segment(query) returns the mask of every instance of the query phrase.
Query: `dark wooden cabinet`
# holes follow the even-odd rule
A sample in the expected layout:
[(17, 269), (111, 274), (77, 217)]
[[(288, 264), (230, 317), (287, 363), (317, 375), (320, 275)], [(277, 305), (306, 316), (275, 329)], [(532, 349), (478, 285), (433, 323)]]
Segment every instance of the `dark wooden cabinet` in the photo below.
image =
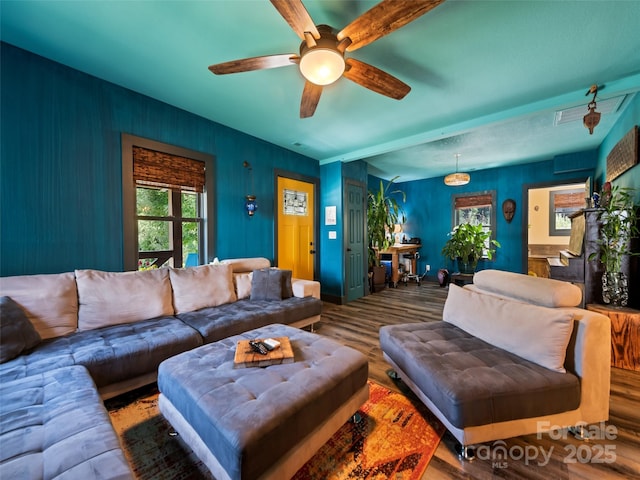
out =
[[(600, 213), (600, 209), (587, 209), (582, 213), (585, 217), (585, 232), (583, 248), (584, 266), (584, 304), (599, 303), (603, 303), (602, 296), (602, 276), (605, 268), (599, 260), (599, 251), (600, 247), (598, 243), (600, 224), (598, 217)], [(592, 254), (596, 254), (593, 260), (588, 260)]]

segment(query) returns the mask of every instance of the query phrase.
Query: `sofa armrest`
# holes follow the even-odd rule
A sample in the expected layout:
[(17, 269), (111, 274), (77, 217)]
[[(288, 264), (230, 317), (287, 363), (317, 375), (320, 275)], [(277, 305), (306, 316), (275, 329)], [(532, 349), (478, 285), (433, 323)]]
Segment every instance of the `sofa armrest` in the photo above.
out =
[(294, 296), (302, 298), (310, 296), (320, 299), (320, 283), (316, 281), (310, 280), (292, 278), (292, 288)]
[(562, 308), (574, 314), (574, 327), (567, 351), (565, 363), (567, 370), (577, 375), (581, 382), (581, 405), (580, 409), (585, 422), (590, 423), (606, 420), (609, 414), (611, 339), (611, 330), (610, 319), (604, 315), (578, 308)]

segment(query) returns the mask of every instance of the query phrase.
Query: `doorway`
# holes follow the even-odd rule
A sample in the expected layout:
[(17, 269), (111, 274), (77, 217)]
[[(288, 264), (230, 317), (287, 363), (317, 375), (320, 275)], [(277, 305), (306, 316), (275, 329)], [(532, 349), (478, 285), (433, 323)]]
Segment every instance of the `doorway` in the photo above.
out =
[(316, 182), (277, 175), (276, 196), (277, 223), (276, 234), (276, 245), (277, 252), (276, 263), (279, 268), (291, 270), (294, 278), (314, 280), (316, 267), (315, 219), (316, 215), (315, 200)]
[(548, 258), (559, 259), (560, 251), (568, 249), (571, 231), (570, 213), (580, 210), (586, 206), (585, 199), (590, 196), (590, 179), (580, 179), (523, 185), (524, 210), (523, 219), (523, 265), (526, 273), (537, 276), (548, 277), (549, 273)]

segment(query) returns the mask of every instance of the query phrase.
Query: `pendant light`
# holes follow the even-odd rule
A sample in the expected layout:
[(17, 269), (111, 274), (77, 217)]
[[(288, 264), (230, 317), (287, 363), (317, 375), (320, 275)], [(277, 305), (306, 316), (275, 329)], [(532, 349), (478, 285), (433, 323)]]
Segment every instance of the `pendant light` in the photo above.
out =
[(448, 175), (444, 179), (444, 183), (449, 186), (460, 186), (468, 184), (470, 180), (470, 176), (468, 173), (464, 173), (458, 172), (458, 162), (460, 154), (455, 154), (456, 158), (456, 172)]
[(590, 88), (586, 95), (587, 96), (593, 93), (593, 99), (588, 105), (588, 112), (583, 118), (583, 122), (584, 126), (588, 129), (590, 134), (592, 134), (595, 127), (599, 124), (601, 113), (594, 110), (597, 108), (596, 100), (596, 96), (598, 92), (598, 85), (594, 84)]

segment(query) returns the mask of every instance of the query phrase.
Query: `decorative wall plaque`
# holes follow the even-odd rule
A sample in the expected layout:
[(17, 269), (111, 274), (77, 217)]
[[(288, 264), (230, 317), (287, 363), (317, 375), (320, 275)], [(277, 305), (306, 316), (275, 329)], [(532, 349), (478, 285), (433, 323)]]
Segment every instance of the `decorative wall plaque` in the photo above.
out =
[(638, 126), (634, 126), (613, 148), (607, 157), (606, 177), (606, 181), (611, 181), (638, 163), (638, 152), (639, 148), (638, 144), (639, 140), (638, 135)]

